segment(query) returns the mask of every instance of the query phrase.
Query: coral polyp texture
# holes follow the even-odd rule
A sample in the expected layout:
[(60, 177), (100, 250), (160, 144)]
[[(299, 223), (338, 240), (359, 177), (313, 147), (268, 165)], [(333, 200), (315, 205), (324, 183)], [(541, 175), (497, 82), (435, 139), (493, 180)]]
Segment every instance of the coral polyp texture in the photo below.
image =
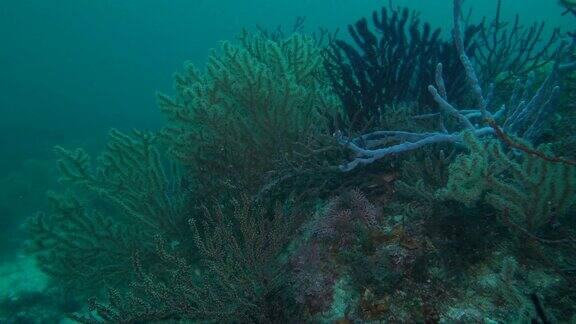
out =
[[(81, 305), (66, 315), (81, 323), (371, 323), (566, 323), (576, 321), (576, 255), (576, 162), (570, 145), (576, 142), (572, 129), (576, 40), (574, 34), (540, 24), (522, 27), (519, 17), (507, 23), (501, 14), (502, 1), (496, 1), (495, 18), (474, 23), (465, 13), (461, 0), (454, 0), (452, 33), (444, 33), (424, 21), (424, 17), (406, 8), (387, 8), (349, 26), (352, 43), (322, 31), (320, 39), (305, 35), (300, 17), (291, 36), (277, 31), (241, 32), (235, 41), (227, 41), (211, 52), (203, 70), (190, 63), (175, 78), (173, 94), (158, 94), (158, 103), (168, 122), (158, 133), (111, 131), (108, 144), (94, 164), (85, 150), (56, 147), (64, 192), (48, 194), (51, 210), (29, 218), (27, 250), (50, 280), (50, 286)], [(574, 9), (568, 0), (560, 2), (568, 15)]]

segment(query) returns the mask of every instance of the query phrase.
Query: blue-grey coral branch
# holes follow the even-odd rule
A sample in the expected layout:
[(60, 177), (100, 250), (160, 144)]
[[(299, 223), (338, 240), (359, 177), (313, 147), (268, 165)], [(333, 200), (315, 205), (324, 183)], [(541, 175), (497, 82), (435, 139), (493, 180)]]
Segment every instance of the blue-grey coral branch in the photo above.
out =
[[(454, 22), (453, 35), (456, 48), (465, 71), (467, 87), (477, 107), (472, 109), (458, 109), (447, 98), (444, 79), (442, 75), (442, 65), (438, 64), (436, 71), (435, 86), (431, 85), (427, 88), (439, 108), (440, 124), (438, 131), (422, 133), (398, 131), (376, 131), (353, 138), (346, 137), (340, 132), (334, 133), (339, 143), (355, 153), (355, 157), (351, 160), (340, 165), (340, 170), (346, 172), (363, 165), (370, 164), (380, 159), (415, 150), (431, 144), (448, 143), (457, 143), (462, 141), (462, 135), (463, 131), (469, 131), (478, 137), (491, 136), (494, 132), (491, 127), (479, 125), (488, 120), (495, 120), (505, 131), (528, 140), (534, 140), (539, 136), (547, 119), (556, 108), (560, 92), (559, 84), (561, 73), (575, 67), (574, 62), (563, 62), (565, 54), (573, 51), (575, 44), (574, 39), (569, 47), (564, 43), (559, 46), (552, 70), (546, 79), (533, 95), (529, 96), (529, 90), (533, 82), (533, 76), (529, 76), (524, 84), (518, 80), (515, 85), (512, 95), (508, 103), (493, 112), (493, 85), (491, 85), (485, 95), (473, 64), (466, 53), (461, 29), (462, 13), (462, 0), (454, 0)], [(461, 127), (450, 132), (444, 127), (443, 115), (453, 116), (458, 122)]]

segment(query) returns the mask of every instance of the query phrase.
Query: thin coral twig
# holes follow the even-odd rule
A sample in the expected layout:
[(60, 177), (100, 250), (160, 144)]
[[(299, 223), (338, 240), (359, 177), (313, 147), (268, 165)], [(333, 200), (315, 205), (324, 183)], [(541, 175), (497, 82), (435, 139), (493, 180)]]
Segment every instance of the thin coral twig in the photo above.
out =
[(576, 239), (571, 237), (560, 239), (548, 239), (542, 238), (534, 234), (527, 229), (514, 222), (510, 220), (509, 215), (509, 209), (505, 208), (502, 214), (502, 219), (505, 224), (514, 228), (529, 238), (541, 243), (548, 244), (553, 244), (572, 243), (576, 242)]
[(576, 161), (559, 157), (549, 156), (540, 151), (534, 150), (522, 144), (516, 142), (509, 137), (497, 124), (494, 119), (488, 119), (487, 124), (494, 129), (495, 135), (503, 142), (508, 146), (514, 148), (518, 149), (528, 154), (553, 163), (562, 163), (568, 165), (576, 166)]

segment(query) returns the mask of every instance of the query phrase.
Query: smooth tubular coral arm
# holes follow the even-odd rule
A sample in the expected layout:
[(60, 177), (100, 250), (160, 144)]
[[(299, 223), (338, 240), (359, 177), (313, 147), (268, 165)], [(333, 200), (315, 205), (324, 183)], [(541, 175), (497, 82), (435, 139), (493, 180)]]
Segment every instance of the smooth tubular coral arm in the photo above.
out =
[[(415, 141), (405, 141), (398, 144), (377, 149), (367, 149), (360, 146), (356, 140), (350, 140), (340, 135), (338, 139), (340, 143), (348, 148), (358, 155), (350, 162), (345, 163), (340, 166), (340, 170), (346, 172), (350, 171), (361, 165), (369, 164), (379, 159), (389, 156), (403, 153), (415, 150), (424, 146), (432, 144), (461, 142), (461, 133), (448, 134), (439, 132), (421, 134), (415, 133), (405, 133), (410, 135), (405, 138), (411, 137)], [(474, 135), (481, 137), (494, 132), (490, 127), (481, 128), (473, 130)]]
[[(565, 42), (559, 46), (556, 52), (554, 64), (551, 72), (533, 95), (529, 95), (531, 87), (534, 81), (534, 73), (530, 74), (524, 85), (517, 79), (508, 105), (502, 105), (500, 109), (494, 113), (489, 111), (494, 96), (494, 85), (490, 84), (486, 96), (484, 96), (481, 84), (473, 65), (465, 51), (464, 39), (461, 31), (462, 11), (462, 0), (454, 0), (454, 22), (453, 35), (456, 48), (465, 72), (466, 80), (465, 85), (472, 94), (477, 107), (473, 108), (459, 109), (449, 102), (446, 93), (441, 64), (436, 65), (435, 85), (429, 85), (428, 90), (440, 109), (440, 131), (430, 133), (414, 133), (398, 131), (379, 131), (366, 134), (353, 139), (346, 138), (339, 132), (334, 133), (339, 143), (353, 152), (356, 156), (351, 160), (340, 165), (340, 170), (345, 172), (350, 171), (361, 165), (369, 164), (386, 157), (418, 149), (427, 145), (441, 143), (452, 143), (461, 142), (463, 132), (470, 132), (478, 137), (482, 137), (494, 134), (497, 129), (490, 126), (484, 127), (475, 124), (470, 120), (480, 118), (483, 122), (491, 120), (497, 127), (495, 120), (500, 120), (503, 126), (498, 129), (529, 140), (536, 139), (541, 133), (545, 122), (557, 106), (559, 93), (557, 84), (561, 78), (561, 73), (575, 66), (575, 62), (561, 62), (574, 48), (575, 41), (568, 47)], [(449, 133), (445, 127), (443, 121), (444, 114), (454, 117), (459, 123), (460, 128)], [(435, 115), (431, 114), (419, 116), (425, 119)]]
[(442, 111), (454, 117), (467, 129), (473, 130), (474, 127), (468, 118), (467, 118), (449, 103), (439, 94), (437, 89), (433, 86), (431, 84), (428, 88), (429, 92), (430, 92)]

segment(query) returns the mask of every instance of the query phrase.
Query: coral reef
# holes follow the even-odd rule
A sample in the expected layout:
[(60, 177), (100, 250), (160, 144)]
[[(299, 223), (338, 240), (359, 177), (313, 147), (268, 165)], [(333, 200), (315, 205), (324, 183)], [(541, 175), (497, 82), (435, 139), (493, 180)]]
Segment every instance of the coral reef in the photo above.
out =
[[(471, 26), (463, 15), (462, 0), (454, 0), (452, 39), (448, 40), (408, 9), (385, 9), (373, 15), (374, 31), (365, 18), (349, 28), (354, 46), (325, 31), (314, 37), (302, 35), (304, 18), (298, 18), (290, 36), (281, 29), (241, 33), (236, 42), (223, 42), (220, 50), (211, 53), (203, 73), (190, 64), (175, 79), (174, 96), (158, 94), (158, 105), (169, 121), (159, 133), (135, 132), (129, 135), (113, 130), (106, 148), (93, 166), (86, 151), (56, 148), (64, 191), (48, 194), (51, 210), (29, 218), (27, 251), (49, 280), (45, 291), (20, 298), (33, 306), (24, 312), (17, 297), (0, 302), (0, 317), (26, 321), (38, 306), (69, 312), (68, 317), (80, 323), (281, 323), (302, 322), (325, 323), (458, 323), (571, 322), (576, 306), (575, 238), (576, 162), (567, 147), (575, 140), (565, 123), (570, 119), (576, 40), (557, 42), (561, 32), (556, 30), (544, 41), (544, 24), (522, 28), (518, 18), (509, 26), (500, 20), (500, 0), (494, 20)], [(49, 295), (70, 300), (69, 307), (47, 301)], [(47, 321), (60, 319), (47, 311)]]
[[(435, 86), (429, 85), (428, 90), (438, 105), (440, 113), (424, 116), (438, 119), (438, 132), (414, 132), (394, 130), (377, 130), (352, 138), (347, 137), (341, 130), (335, 134), (341, 144), (356, 154), (352, 160), (341, 164), (340, 169), (346, 172), (363, 165), (370, 164), (382, 158), (393, 156), (434, 144), (462, 142), (462, 130), (472, 131), (475, 136), (483, 137), (494, 133), (493, 126), (482, 126), (474, 121), (480, 119), (481, 123), (496, 121), (501, 124), (504, 130), (530, 140), (537, 140), (542, 131), (543, 126), (557, 107), (560, 88), (558, 84), (564, 74), (576, 67), (569, 58), (576, 43), (573, 39), (569, 46), (561, 44), (556, 52), (556, 60), (550, 73), (534, 94), (530, 95), (529, 92), (533, 84), (534, 75), (530, 75), (525, 83), (517, 80), (512, 94), (507, 104), (502, 105), (499, 109), (494, 109), (494, 88), (493, 83), (487, 92), (483, 90), (472, 62), (466, 53), (467, 46), (462, 31), (462, 10), (460, 2), (456, 2), (454, 10), (454, 42), (464, 70), (471, 100), (477, 108), (469, 109), (457, 108), (449, 100), (441, 62), (436, 66)], [(444, 119), (453, 118), (459, 125), (458, 130), (448, 130)]]

